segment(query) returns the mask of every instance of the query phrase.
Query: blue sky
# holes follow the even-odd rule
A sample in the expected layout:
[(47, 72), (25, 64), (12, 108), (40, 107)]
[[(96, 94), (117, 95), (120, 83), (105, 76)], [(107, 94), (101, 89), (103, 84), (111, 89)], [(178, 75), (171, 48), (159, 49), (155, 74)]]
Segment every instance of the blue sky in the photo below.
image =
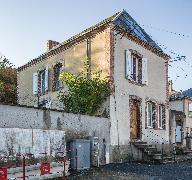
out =
[[(184, 90), (192, 87), (192, 53), (191, 49), (192, 45), (192, 25), (191, 21), (192, 13), (192, 0), (161, 0), (157, 1), (153, 0), (100, 0), (93, 1), (87, 0), (34, 0), (30, 1), (22, 0), (0, 0), (0, 52), (10, 59), (10, 61), (18, 67), (36, 57), (46, 51), (46, 43), (48, 39), (55, 40), (61, 42), (75, 34), (111, 15), (118, 11), (124, 9), (145, 29), (147, 33), (153, 37), (159, 43), (167, 47), (168, 51), (173, 50), (178, 54), (187, 56), (186, 61), (170, 63), (172, 66), (169, 70), (169, 75), (173, 81), (175, 89), (180, 90)], [(156, 28), (168, 30), (166, 31), (181, 33), (189, 36), (181, 36), (155, 29)], [(148, 28), (148, 26), (152, 26), (154, 28)]]

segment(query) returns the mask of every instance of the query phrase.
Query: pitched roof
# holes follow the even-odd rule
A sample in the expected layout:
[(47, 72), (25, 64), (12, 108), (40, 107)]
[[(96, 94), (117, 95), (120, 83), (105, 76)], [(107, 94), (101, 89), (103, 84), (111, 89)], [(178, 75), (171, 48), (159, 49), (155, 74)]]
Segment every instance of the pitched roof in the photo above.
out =
[(162, 51), (162, 50), (150, 37), (138, 24), (124, 9), (122, 12), (118, 13), (118, 14), (112, 21), (112, 23), (119, 26), (123, 28), (134, 36), (147, 43), (153, 47), (157, 48), (158, 50)]
[(189, 89), (184, 91), (183, 90), (183, 95), (186, 96), (192, 97), (192, 88)]
[(115, 13), (115, 14), (105, 19), (97, 24), (86, 29), (80, 33), (70, 38), (62, 43), (61, 43), (57, 45), (47, 52), (32, 60), (26, 64), (18, 68), (17, 70), (20, 71), (26, 68), (43, 60), (52, 55), (56, 54), (64, 49), (64, 47), (71, 43), (79, 38), (84, 36), (90, 32), (91, 32), (101, 27), (106, 27), (111, 24), (112, 24), (121, 28), (133, 36), (156, 50), (157, 50), (157, 52), (161, 54), (165, 57), (170, 57), (162, 51), (162, 50), (150, 37), (137, 23), (124, 9), (123, 11)]
[(170, 94), (169, 100), (172, 101), (180, 100), (187, 99), (192, 101), (192, 97), (186, 95), (180, 92), (177, 92), (175, 93), (171, 95)]

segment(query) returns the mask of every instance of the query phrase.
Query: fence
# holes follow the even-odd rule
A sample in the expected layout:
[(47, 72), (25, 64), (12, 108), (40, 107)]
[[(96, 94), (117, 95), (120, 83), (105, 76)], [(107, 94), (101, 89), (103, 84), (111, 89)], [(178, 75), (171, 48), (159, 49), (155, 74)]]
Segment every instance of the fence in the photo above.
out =
[[(67, 179), (67, 177), (70, 173), (75, 175), (76, 177), (78, 174), (78, 158), (77, 149), (73, 149), (65, 148), (67, 149), (63, 152), (58, 152), (56, 156), (54, 157), (48, 156), (47, 153), (39, 153), (40, 157), (39, 158), (35, 158), (33, 154), (18, 154), (14, 156), (1, 156), (0, 159), (0, 180), (17, 179), (24, 179), (22, 180), (31, 179), (41, 179), (50, 178), (63, 177), (63, 179)], [(70, 161), (74, 158), (75, 162), (75, 169), (71, 170), (73, 169), (70, 167)], [(74, 151), (76, 157), (70, 157), (71, 151)]]

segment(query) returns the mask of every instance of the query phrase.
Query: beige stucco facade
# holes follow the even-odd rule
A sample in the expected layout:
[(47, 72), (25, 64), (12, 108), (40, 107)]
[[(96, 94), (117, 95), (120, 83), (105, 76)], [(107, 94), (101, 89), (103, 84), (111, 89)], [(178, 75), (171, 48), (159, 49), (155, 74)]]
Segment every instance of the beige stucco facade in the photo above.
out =
[[(114, 52), (114, 80), (115, 90), (114, 95), (111, 96), (110, 101), (111, 132), (111, 145), (129, 145), (130, 139), (130, 103), (129, 105), (130, 96), (136, 96), (142, 99), (141, 106), (141, 119), (142, 129), (141, 140), (146, 141), (152, 144), (161, 144), (162, 142), (168, 144), (169, 142), (169, 122), (168, 118), (167, 93), (167, 69), (166, 64), (164, 59), (160, 57), (148, 50), (144, 48), (140, 45), (132, 41), (125, 37), (122, 38), (120, 35), (114, 37), (114, 45), (115, 43)], [(148, 59), (148, 85), (139, 85), (129, 82), (125, 77), (125, 49), (131, 49), (135, 50), (141, 54)], [(153, 99), (159, 103), (165, 104), (166, 108), (166, 120), (165, 129), (152, 129), (146, 128), (146, 99)]]
[[(48, 100), (51, 104), (51, 109), (63, 109), (63, 105), (59, 101), (57, 96), (59, 91), (52, 91), (53, 81), (53, 76), (54, 72), (53, 67), (58, 63), (62, 63), (64, 67), (64, 72), (70, 72), (75, 74), (79, 74), (84, 68), (84, 63), (87, 56), (87, 39), (84, 39), (84, 41), (77, 43), (65, 50), (55, 55), (49, 57), (30, 66), (23, 70), (19, 71), (17, 76), (19, 81), (17, 82), (18, 86), (17, 93), (18, 91), (18, 104), (22, 105), (31, 106), (37, 106), (38, 100), (37, 95), (33, 95), (33, 73), (38, 72), (48, 67), (48, 75), (49, 73), (48, 83), (49, 87), (47, 92), (39, 97), (39, 101)], [(106, 58), (106, 50), (105, 52), (106, 44), (106, 40), (105, 42), (107, 31), (102, 31), (95, 36), (89, 39), (90, 41), (90, 52), (91, 64), (90, 64), (92, 72), (96, 72), (102, 70), (102, 78), (106, 77), (109, 73), (108, 64)], [(103, 105), (106, 106), (108, 105)]]

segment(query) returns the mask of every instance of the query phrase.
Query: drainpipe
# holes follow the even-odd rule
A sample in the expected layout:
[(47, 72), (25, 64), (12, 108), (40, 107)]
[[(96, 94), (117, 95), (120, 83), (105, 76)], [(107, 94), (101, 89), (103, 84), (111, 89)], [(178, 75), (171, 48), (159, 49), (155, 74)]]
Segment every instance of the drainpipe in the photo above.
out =
[(162, 161), (163, 163), (164, 155), (164, 146), (163, 148), (164, 144), (163, 142), (162, 144)]

